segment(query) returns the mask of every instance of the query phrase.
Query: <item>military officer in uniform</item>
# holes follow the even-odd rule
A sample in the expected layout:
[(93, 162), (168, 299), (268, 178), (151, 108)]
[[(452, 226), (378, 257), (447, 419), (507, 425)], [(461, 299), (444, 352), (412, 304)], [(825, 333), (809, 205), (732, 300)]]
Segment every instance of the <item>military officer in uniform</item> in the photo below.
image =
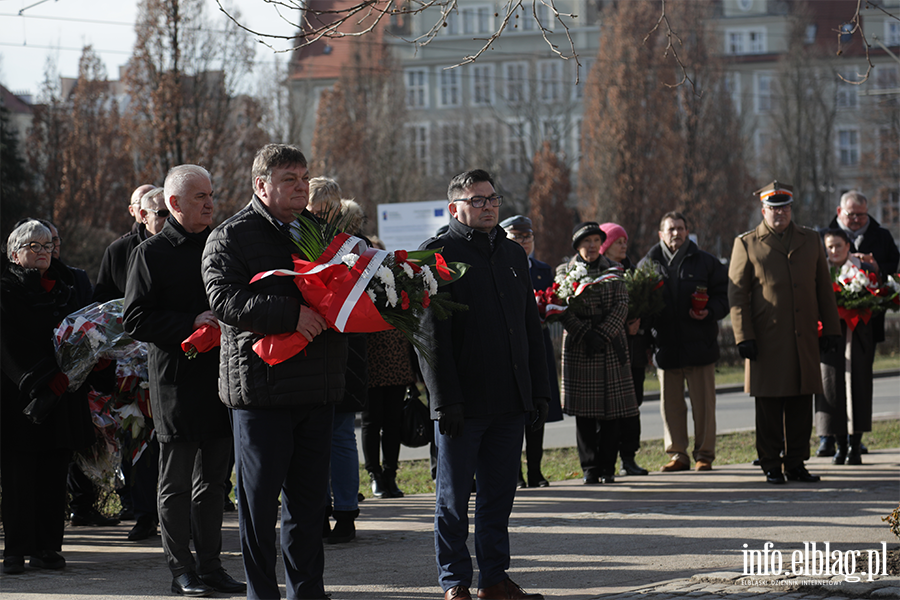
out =
[[(736, 343), (741, 356), (745, 359), (745, 391), (756, 398), (756, 443), (760, 463), (769, 484), (784, 484), (785, 480), (815, 482), (821, 478), (809, 473), (803, 463), (808, 459), (813, 394), (822, 392), (819, 356), (820, 345), (830, 348), (839, 342), (841, 330), (828, 265), (822, 244), (816, 231), (792, 223), (792, 187), (775, 181), (755, 192), (761, 199), (763, 221), (754, 229), (735, 238), (730, 264), (728, 295)], [(823, 325), (822, 338), (818, 333), (818, 321)]]

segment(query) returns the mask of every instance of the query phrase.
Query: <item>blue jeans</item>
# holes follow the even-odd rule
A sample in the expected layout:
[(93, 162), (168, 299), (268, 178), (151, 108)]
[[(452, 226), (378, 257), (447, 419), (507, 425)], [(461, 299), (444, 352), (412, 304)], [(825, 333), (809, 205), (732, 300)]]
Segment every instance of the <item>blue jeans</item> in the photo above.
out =
[(471, 587), (473, 568), (466, 542), (468, 531), (468, 504), (474, 476), (477, 483), (475, 511), (475, 548), (479, 569), (479, 588), (485, 588), (505, 580), (510, 560), (508, 525), (515, 495), (526, 413), (508, 413), (489, 417), (465, 419), (463, 435), (455, 439), (440, 434), (438, 423), (434, 424), (438, 457), (435, 520), (435, 546), (440, 585), (444, 591), (458, 585)]
[(333, 499), (333, 507), (335, 511), (354, 511), (358, 508), (359, 474), (359, 462), (354, 425), (355, 417), (355, 412), (335, 412), (332, 430), (332, 435), (329, 496)]
[(276, 527), (279, 493), (282, 499), (281, 516), (281, 543), (288, 599), (325, 598), (323, 577), (324, 561), (322, 527), (325, 517), (329, 457), (331, 444), (333, 405), (321, 406), (300, 406), (284, 409), (233, 409), (236, 482), (242, 554), (247, 582), (247, 600), (281, 598), (275, 573), (276, 559)]

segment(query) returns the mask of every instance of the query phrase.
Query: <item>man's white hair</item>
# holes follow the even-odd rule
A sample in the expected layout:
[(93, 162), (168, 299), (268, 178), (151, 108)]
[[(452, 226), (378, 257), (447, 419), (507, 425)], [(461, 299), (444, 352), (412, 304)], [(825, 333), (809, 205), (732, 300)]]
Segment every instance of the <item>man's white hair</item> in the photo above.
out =
[(164, 185), (164, 192), (166, 205), (169, 210), (174, 211), (169, 199), (173, 196), (180, 196), (183, 194), (188, 181), (195, 177), (201, 176), (211, 181), (210, 173), (204, 168), (200, 166), (191, 164), (186, 164), (173, 167), (167, 174)]
[(849, 203), (853, 203), (865, 205), (867, 206), (867, 197), (859, 191), (855, 190), (850, 190), (842, 195), (840, 201), (841, 206), (844, 206)]
[(151, 208), (153, 201), (156, 197), (164, 195), (164, 188), (160, 187), (155, 187), (146, 193), (141, 197), (140, 204), (140, 208), (144, 210)]

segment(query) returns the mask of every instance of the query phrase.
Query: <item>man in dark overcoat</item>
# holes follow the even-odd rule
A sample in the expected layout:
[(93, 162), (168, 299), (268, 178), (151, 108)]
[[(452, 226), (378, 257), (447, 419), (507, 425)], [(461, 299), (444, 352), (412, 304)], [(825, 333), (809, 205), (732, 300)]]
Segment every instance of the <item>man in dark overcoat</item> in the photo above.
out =
[[(830, 274), (823, 246), (817, 232), (792, 223), (792, 187), (775, 181), (756, 192), (761, 198), (763, 221), (754, 229), (735, 238), (730, 264), (728, 294), (735, 339), (740, 355), (745, 359), (745, 391), (756, 398), (756, 443), (760, 464), (770, 484), (784, 484), (785, 480), (815, 482), (821, 478), (809, 473), (804, 464), (809, 457), (813, 394), (823, 391), (819, 362), (820, 345), (827, 350), (839, 342), (841, 330)], [(817, 326), (820, 321), (823, 327), (821, 342)]]
[(433, 363), (419, 357), (429, 395), (438, 453), (436, 488), (435, 545), (440, 584), (447, 599), (470, 599), (473, 568), (466, 542), (468, 535), (468, 506), (474, 476), (477, 486), (475, 517), (475, 545), (479, 571), (478, 599), (543, 598), (538, 594), (527, 594), (506, 575), (510, 565), (508, 521), (513, 506), (525, 424), (541, 428), (547, 414), (550, 393), (540, 323), (525, 252), (518, 244), (509, 240), (497, 220), (502, 197), (495, 193), (492, 177), (484, 170), (471, 170), (453, 177), (448, 188), (450, 223), (448, 232), (423, 244), (422, 249), (440, 249), (447, 262), (464, 262), (471, 266), (464, 276), (443, 288), (454, 301), (470, 307), (440, 322), (429, 313), (422, 324), (435, 340)]
[[(149, 343), (150, 403), (159, 444), (158, 510), (163, 546), (172, 576), (171, 592), (189, 596), (206, 596), (216, 591), (228, 593), (243, 592), (245, 585), (233, 579), (222, 566), (220, 560), (224, 486), (228, 471), (232, 440), (227, 411), (217, 397), (218, 349), (188, 359), (180, 343), (202, 326), (219, 327), (208, 305), (200, 270), (203, 247), (211, 229), (214, 206), (212, 188), (208, 172), (197, 165), (179, 165), (168, 173), (163, 191), (170, 214), (161, 232), (138, 246), (131, 255), (125, 292), (124, 327), (133, 338)], [(196, 559), (189, 548), (193, 539)]]

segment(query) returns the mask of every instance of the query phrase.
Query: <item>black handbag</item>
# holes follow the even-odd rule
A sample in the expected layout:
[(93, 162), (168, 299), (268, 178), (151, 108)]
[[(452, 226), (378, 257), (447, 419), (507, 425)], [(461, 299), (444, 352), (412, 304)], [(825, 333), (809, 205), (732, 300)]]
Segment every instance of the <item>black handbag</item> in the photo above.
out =
[(401, 425), (400, 438), (403, 445), (414, 448), (423, 446), (433, 442), (433, 424), (428, 407), (421, 401), (418, 388), (414, 385), (408, 386), (401, 414)]

